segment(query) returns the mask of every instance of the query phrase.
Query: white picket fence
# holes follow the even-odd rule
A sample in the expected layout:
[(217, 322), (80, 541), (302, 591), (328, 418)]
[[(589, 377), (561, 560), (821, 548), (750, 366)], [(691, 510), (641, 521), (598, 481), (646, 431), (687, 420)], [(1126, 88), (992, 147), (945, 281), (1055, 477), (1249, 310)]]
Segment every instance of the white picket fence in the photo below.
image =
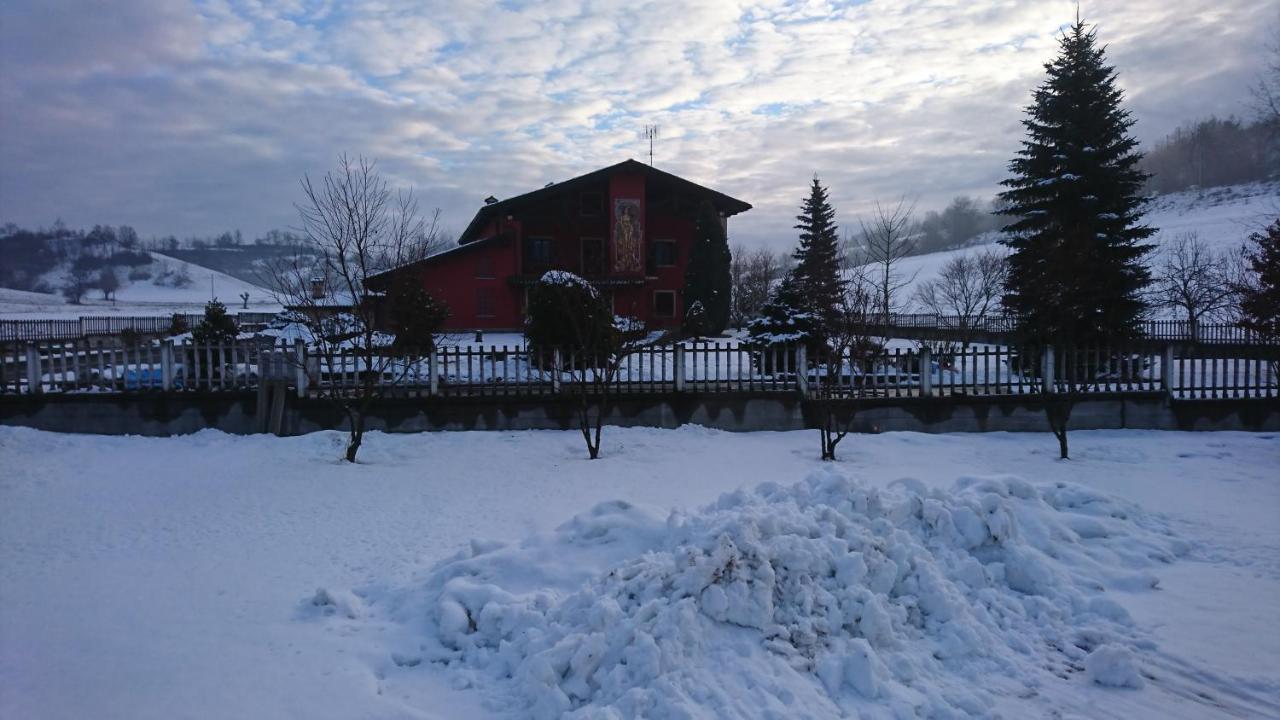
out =
[(301, 397), (354, 391), (367, 381), (384, 386), (387, 394), (414, 397), (449, 396), (531, 396), (560, 393), (584, 383), (610, 382), (610, 390), (622, 393), (799, 393), (807, 396), (844, 397), (999, 396), (1071, 391), (1087, 393), (1166, 392), (1177, 399), (1280, 398), (1275, 361), (1261, 353), (1176, 355), (1173, 349), (1130, 351), (1097, 348), (1059, 353), (980, 345), (946, 357), (934, 357), (926, 350), (889, 349), (864, 357), (808, 357), (803, 347), (777, 347), (762, 351), (731, 342), (692, 342), (640, 348), (623, 358), (615, 374), (606, 378), (594, 364), (560, 352), (539, 359), (524, 346), (445, 346), (418, 362), (378, 356), (371, 367), (353, 350), (321, 355), (299, 343), (285, 350), (248, 341), (202, 344), (151, 341), (124, 347), (95, 346), (84, 340), (6, 345), (0, 358), (0, 393), (242, 392), (272, 377), (283, 381)]

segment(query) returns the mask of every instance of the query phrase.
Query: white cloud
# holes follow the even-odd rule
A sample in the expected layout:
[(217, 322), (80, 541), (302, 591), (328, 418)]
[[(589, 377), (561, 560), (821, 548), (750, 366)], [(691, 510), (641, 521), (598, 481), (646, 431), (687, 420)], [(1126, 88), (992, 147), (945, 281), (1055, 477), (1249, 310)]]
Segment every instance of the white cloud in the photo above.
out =
[[(1076, 12), (1070, 0), (871, 0), (861, 3), (764, 1), (436, 2), (389, 0), (356, 4), (313, 1), (206, 0), (190, 5), (144, 0), (111, 3), (15, 0), (0, 10), (0, 219), (26, 223), (131, 223), (146, 233), (205, 233), (236, 226), (251, 234), (293, 223), (298, 176), (325, 171), (342, 150), (376, 156), (389, 178), (418, 187), (425, 203), (443, 206), (448, 223), (460, 229), (486, 194), (509, 195), (646, 152), (638, 131), (646, 123), (662, 125), (657, 164), (750, 201), (757, 208), (732, 224), (737, 239), (792, 245), (792, 216), (814, 171), (824, 177), (845, 226), (877, 198), (918, 197), (922, 207), (938, 206), (957, 193), (992, 194), (1020, 137), (1020, 114), (1056, 46), (1055, 34)], [(1097, 21), (1145, 140), (1154, 140), (1182, 122), (1208, 113), (1240, 113), (1266, 31), (1280, 16), (1263, 0), (1138, 0), (1097, 7)]]

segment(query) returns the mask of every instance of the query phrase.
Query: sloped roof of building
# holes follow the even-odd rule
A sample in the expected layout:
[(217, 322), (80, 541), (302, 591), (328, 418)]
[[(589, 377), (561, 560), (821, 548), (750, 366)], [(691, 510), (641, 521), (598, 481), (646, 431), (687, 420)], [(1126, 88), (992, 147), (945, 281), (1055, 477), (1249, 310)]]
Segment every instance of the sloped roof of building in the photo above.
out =
[(533, 191), (482, 206), (458, 239), (459, 244), (467, 244), (476, 240), (478, 235), (492, 219), (519, 206), (535, 203), (565, 190), (603, 180), (615, 173), (624, 170), (641, 172), (647, 177), (662, 180), (700, 194), (708, 195), (717, 210), (730, 216), (752, 209), (750, 204), (688, 180), (637, 161), (631, 159), (558, 183), (554, 183)]
[(508, 236), (495, 234), (480, 238), (467, 243), (452, 246), (444, 250), (420, 259), (399, 265), (370, 276), (367, 283), (372, 287), (382, 287), (384, 282), (395, 273), (405, 268), (433, 262), (448, 257), (488, 245), (494, 242), (508, 239)]
[(607, 179), (611, 175), (619, 171), (638, 171), (649, 177), (665, 181), (699, 194), (709, 196), (715, 208), (729, 217), (753, 208), (750, 204), (680, 177), (629, 158), (625, 161), (558, 183), (554, 183), (533, 191), (482, 206), (459, 237), (457, 246), (425, 258), (391, 269), (370, 277), (371, 284), (378, 285), (393, 273), (406, 267), (433, 262), (453, 254), (508, 238), (501, 234), (480, 235), (491, 220), (505, 212), (512, 212), (518, 207), (536, 203), (563, 191)]

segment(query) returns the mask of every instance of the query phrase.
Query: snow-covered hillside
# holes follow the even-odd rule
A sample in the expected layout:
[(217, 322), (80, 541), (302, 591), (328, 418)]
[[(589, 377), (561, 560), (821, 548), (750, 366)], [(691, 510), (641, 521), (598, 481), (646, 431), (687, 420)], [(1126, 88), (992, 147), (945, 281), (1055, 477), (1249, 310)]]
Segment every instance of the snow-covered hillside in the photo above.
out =
[[(1250, 234), (1261, 229), (1280, 216), (1280, 181), (1190, 191), (1157, 197), (1150, 203), (1144, 222), (1159, 231), (1150, 241), (1160, 247), (1184, 233), (1195, 233), (1216, 252), (1225, 252), (1240, 246)], [(902, 278), (914, 278), (900, 293), (904, 302), (912, 297), (919, 283), (937, 275), (949, 259), (961, 254), (985, 250), (1004, 252), (1005, 248), (996, 242), (996, 234), (988, 233), (971, 247), (910, 257), (900, 262), (899, 271)], [(1159, 248), (1148, 261), (1152, 266), (1159, 262)], [(912, 304), (907, 311), (917, 310)]]
[[(266, 289), (218, 272), (155, 252), (150, 252), (153, 262), (135, 269), (117, 268), (117, 276), (121, 283), (112, 300), (104, 300), (100, 291), (91, 288), (79, 305), (70, 304), (61, 295), (0, 288), (0, 318), (9, 319), (67, 317), (110, 314), (129, 315), (163, 315), (176, 312), (197, 313), (211, 297), (215, 297), (232, 309), (243, 308), (241, 293), (249, 292), (249, 310), (267, 312), (279, 310), (280, 306)], [(67, 268), (60, 267), (42, 277), (42, 283), (57, 288), (65, 282)]]

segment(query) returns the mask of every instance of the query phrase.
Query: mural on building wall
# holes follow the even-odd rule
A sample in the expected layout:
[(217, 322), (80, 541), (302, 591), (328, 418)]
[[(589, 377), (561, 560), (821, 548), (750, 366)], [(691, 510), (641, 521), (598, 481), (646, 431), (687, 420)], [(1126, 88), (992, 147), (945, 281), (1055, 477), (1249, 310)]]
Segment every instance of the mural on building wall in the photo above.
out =
[(639, 199), (626, 199), (620, 198), (615, 200), (613, 244), (614, 252), (614, 272), (641, 272), (643, 268), (642, 235), (642, 225)]

